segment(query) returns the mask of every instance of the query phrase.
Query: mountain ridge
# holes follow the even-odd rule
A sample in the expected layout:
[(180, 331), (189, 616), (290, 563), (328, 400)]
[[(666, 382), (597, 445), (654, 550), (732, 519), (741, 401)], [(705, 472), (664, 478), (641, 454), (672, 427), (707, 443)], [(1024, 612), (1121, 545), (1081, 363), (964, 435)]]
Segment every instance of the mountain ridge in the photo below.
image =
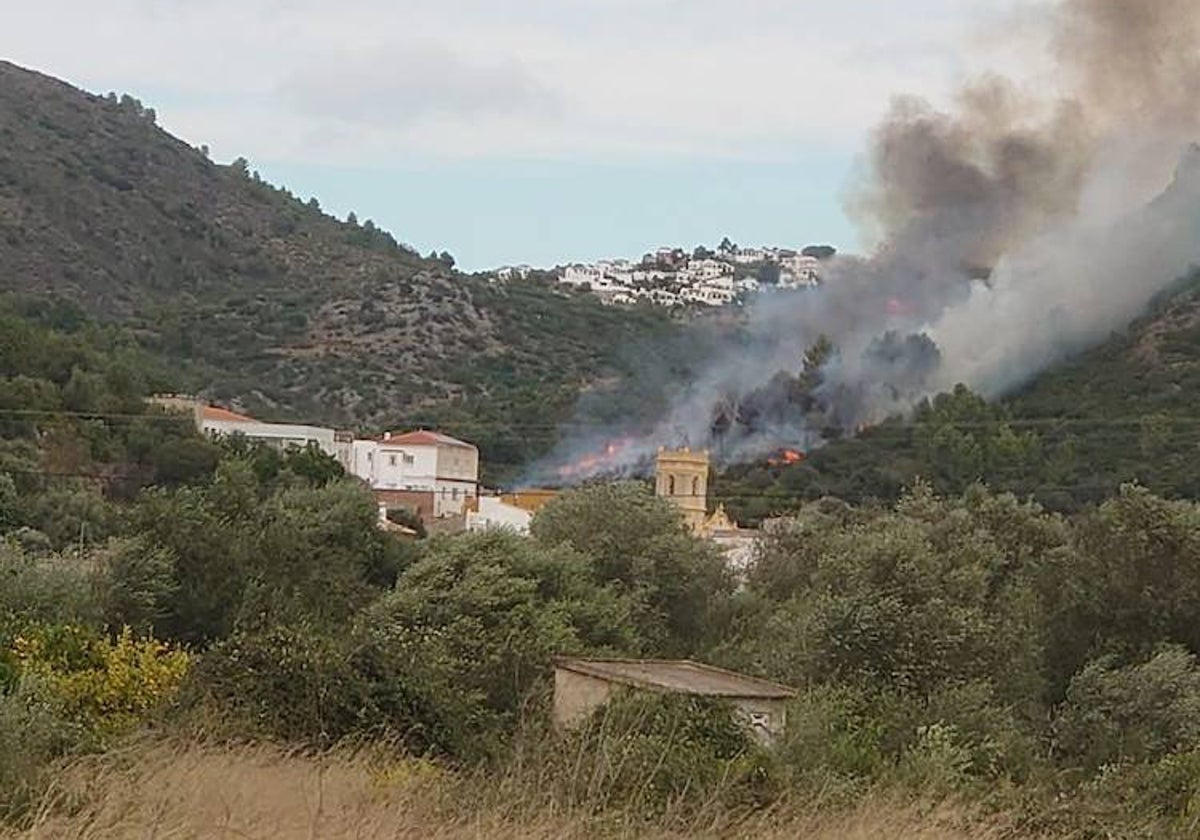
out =
[(84, 304), (100, 318), (130, 327), (147, 349), (178, 363), (179, 386), (266, 417), (293, 417), (355, 427), (379, 427), (416, 421), (460, 423), (470, 418), (463, 407), (490, 399), (499, 407), (489, 419), (508, 422), (538, 410), (546, 420), (564, 419), (582, 387), (621, 371), (630, 347), (675, 329), (669, 316), (639, 309), (615, 312), (587, 297), (536, 279), (500, 283), (454, 271), (448, 260), (422, 257), (370, 222), (342, 222), (322, 212), (316, 199), (306, 202), (261, 180), (242, 159), (224, 166), (155, 125), (155, 113), (132, 97), (89, 93), (47, 76), (0, 61), (0, 291), (58, 296)]

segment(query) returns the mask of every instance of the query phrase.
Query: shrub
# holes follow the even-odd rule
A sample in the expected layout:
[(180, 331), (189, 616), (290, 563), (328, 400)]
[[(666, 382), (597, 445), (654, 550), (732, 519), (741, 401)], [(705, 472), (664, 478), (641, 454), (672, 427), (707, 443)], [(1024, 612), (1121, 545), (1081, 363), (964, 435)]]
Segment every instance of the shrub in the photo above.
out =
[(78, 722), (66, 719), (51, 703), (23, 687), (6, 693), (0, 684), (0, 822), (18, 817), (36, 800), (51, 778), (51, 763), (59, 757), (92, 746), (92, 741), (85, 727)]
[(7, 646), (6, 629), (10, 635), (29, 623), (72, 623), (93, 624), (99, 622), (102, 608), (96, 592), (96, 577), (89, 563), (82, 559), (53, 555), (31, 556), (14, 540), (0, 541), (0, 622), (0, 648)]
[(1200, 742), (1200, 673), (1194, 656), (1183, 648), (1170, 646), (1143, 663), (1123, 667), (1110, 658), (1093, 661), (1072, 679), (1054, 725), (1055, 747), (1060, 756), (1093, 771), (1108, 764), (1157, 760), (1176, 750), (1192, 747)]
[(64, 718), (79, 723), (101, 740), (128, 731), (154, 711), (174, 699), (189, 666), (189, 655), (150, 638), (135, 639), (127, 627), (113, 641), (84, 628), (72, 625), (53, 625), (31, 629), (13, 640), (11, 649), (17, 664), (18, 685), (59, 712)]
[(562, 494), (538, 513), (530, 524), (533, 536), (547, 546), (566, 545), (591, 557), (594, 579), (631, 599), (637, 631), (644, 647), (658, 655), (686, 655), (694, 652), (718, 631), (714, 617), (733, 586), (723, 558), (713, 546), (694, 537), (684, 528), (678, 511), (671, 503), (655, 497), (643, 484), (631, 483), (599, 484)]
[(402, 574), (394, 590), (364, 612), (358, 630), (365, 652), (386, 682), (412, 697), (431, 716), (421, 722), (424, 730), (446, 751), (466, 758), (496, 754), (515, 725), (521, 704), (547, 674), (554, 654), (603, 649), (627, 650), (635, 644), (628, 603), (592, 580), (589, 559), (566, 546), (547, 548), (530, 539), (500, 530), (434, 540), (426, 546), (424, 556)]
[(356, 670), (347, 636), (326, 635), (309, 626), (276, 626), (256, 633), (238, 632), (199, 656), (183, 690), (182, 703), (195, 720), (206, 725), (214, 724), (229, 734), (287, 739), (326, 746), (361, 729), (367, 729), (381, 721), (372, 712), (371, 688), (366, 676)]
[(777, 797), (782, 780), (773, 756), (755, 743), (729, 703), (681, 695), (660, 695), (620, 690), (579, 729), (550, 742), (550, 753), (539, 758), (549, 766), (557, 801), (594, 810), (618, 809), (635, 814), (653, 814), (669, 809), (692, 809), (718, 801), (729, 807), (755, 807)]

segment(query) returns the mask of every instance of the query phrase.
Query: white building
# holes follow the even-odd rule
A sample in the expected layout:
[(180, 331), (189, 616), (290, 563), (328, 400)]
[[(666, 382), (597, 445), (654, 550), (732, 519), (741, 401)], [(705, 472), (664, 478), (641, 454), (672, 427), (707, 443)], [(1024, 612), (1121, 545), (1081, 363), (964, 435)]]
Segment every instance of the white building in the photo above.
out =
[(696, 281), (703, 281), (716, 279), (733, 273), (735, 268), (729, 263), (721, 260), (706, 259), (690, 261), (687, 267), (680, 275)]
[(475, 446), (440, 433), (422, 430), (398, 435), (386, 433), (379, 439), (354, 441), (351, 472), (364, 481), (383, 499), (390, 494), (398, 500), (409, 500), (420, 510), (426, 510), (435, 518), (462, 516), (477, 493), (479, 462), (478, 450)]
[(722, 306), (733, 302), (736, 298), (736, 293), (729, 289), (704, 286), (705, 287), (692, 287), (684, 290), (681, 296), (682, 300), (711, 306)]
[(492, 529), (504, 529), (527, 534), (533, 514), (528, 510), (506, 502), (498, 496), (479, 496), (476, 510), (468, 512), (466, 528), (470, 531), (478, 531)]
[(339, 460), (346, 469), (350, 469), (351, 434), (336, 432), (331, 428), (294, 424), (265, 422), (246, 415), (208, 404), (196, 397), (171, 395), (153, 397), (150, 402), (167, 408), (192, 414), (198, 430), (212, 438), (226, 438), (239, 435), (282, 451), (293, 448), (302, 449), (314, 444), (326, 454)]
[(511, 280), (515, 278), (526, 279), (533, 270), (531, 266), (523, 264), (515, 266), (507, 266), (499, 269), (495, 272), (495, 276), (499, 279), (504, 280)]
[(603, 278), (604, 274), (602, 270), (595, 266), (585, 265), (570, 265), (565, 268), (560, 277), (560, 281), (565, 284), (578, 286), (595, 284)]

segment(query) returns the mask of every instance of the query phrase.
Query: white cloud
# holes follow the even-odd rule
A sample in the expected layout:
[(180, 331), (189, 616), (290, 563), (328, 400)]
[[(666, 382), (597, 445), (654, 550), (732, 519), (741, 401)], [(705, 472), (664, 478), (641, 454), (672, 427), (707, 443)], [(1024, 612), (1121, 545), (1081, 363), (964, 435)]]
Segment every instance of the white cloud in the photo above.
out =
[(896, 90), (945, 95), (958, 72), (983, 64), (980, 45), (964, 38), (981, 11), (1009, 5), (998, 0), (914, 0), (900, 5), (858, 0), (836, 4), (782, 0), (440, 0), (212, 0), (202, 4), (155, 0), (112, 0), (102, 17), (81, 0), (47, 0), (7, 12), (0, 49), (13, 59), (90, 88), (129, 90), (157, 108), (164, 125), (194, 143), (208, 143), (220, 157), (383, 165), (399, 156), (460, 157), (548, 156), (581, 159), (693, 156), (769, 159), (813, 147), (855, 148)]
[(277, 89), (281, 100), (314, 117), (384, 127), (403, 128), (431, 118), (467, 119), (480, 116), (526, 116), (537, 118), (558, 113), (562, 105), (556, 92), (532, 77), (520, 63), (510, 58), (496, 62), (473, 62), (441, 45), (428, 42), (401, 42), (369, 53), (339, 50), (305, 65), (284, 78)]

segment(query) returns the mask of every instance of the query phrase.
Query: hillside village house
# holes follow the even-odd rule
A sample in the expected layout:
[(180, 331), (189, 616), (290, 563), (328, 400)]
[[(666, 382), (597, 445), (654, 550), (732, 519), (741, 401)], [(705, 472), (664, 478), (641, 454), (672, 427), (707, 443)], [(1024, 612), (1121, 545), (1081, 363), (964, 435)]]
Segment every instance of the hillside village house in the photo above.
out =
[(403, 434), (386, 433), (378, 439), (353, 441), (352, 473), (368, 483), (381, 501), (414, 508), (424, 520), (464, 516), (471, 502), (478, 494), (479, 455), (476, 446), (440, 433), (422, 430)]
[(211, 437), (243, 436), (281, 450), (315, 445), (324, 453), (335, 458), (349, 471), (351, 435), (328, 428), (303, 425), (265, 422), (246, 415), (208, 404), (195, 397), (175, 395), (153, 397), (150, 402), (168, 409), (191, 414), (199, 431)]
[(387, 433), (377, 439), (355, 439), (352, 434), (323, 427), (266, 422), (222, 408), (210, 405), (195, 397), (171, 395), (152, 398), (152, 402), (168, 409), (190, 413), (201, 432), (212, 437), (240, 435), (282, 450), (316, 445), (321, 451), (337, 459), (348, 473), (364, 481), (373, 491), (382, 509), (406, 508), (417, 514), (428, 527), (442, 520), (454, 520), (461, 527), (467, 510), (478, 493), (479, 452), (473, 445), (436, 432), (422, 430), (403, 434)]

